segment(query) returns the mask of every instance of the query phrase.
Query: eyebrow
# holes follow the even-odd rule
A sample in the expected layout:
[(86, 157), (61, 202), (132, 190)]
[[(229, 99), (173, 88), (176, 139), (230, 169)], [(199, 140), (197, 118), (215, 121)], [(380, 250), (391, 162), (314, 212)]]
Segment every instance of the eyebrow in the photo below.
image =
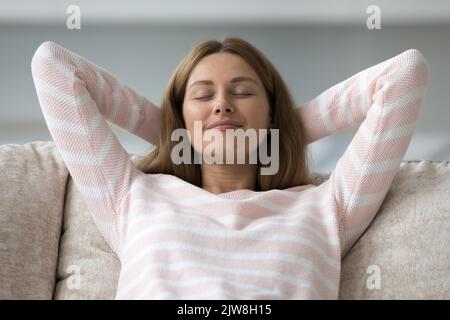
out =
[[(254, 84), (258, 85), (257, 81), (252, 78), (243, 76), (238, 76), (240, 77), (236, 77), (231, 80), (230, 83), (234, 83), (238, 82), (247, 81), (253, 82)], [(209, 80), (197, 80), (188, 88), (190, 88), (195, 85), (201, 85), (199, 84), (209, 85), (213, 85), (213, 81)]]

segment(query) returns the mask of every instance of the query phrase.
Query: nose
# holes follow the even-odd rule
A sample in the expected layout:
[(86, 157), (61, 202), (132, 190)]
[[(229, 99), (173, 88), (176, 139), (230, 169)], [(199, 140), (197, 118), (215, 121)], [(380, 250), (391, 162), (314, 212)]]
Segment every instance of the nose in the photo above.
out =
[(216, 103), (215, 103), (213, 111), (214, 114), (227, 113), (231, 113), (235, 111), (234, 106), (230, 103), (223, 97), (221, 99), (220, 97)]

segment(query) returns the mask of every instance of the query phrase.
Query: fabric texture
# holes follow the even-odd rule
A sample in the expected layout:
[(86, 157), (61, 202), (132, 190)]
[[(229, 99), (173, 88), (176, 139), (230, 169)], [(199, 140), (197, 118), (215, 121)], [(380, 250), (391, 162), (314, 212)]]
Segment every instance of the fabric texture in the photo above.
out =
[(234, 299), (337, 299), (340, 280), (341, 260), (375, 217), (390, 187), (408, 147), (427, 87), (429, 68), (427, 61), (418, 50), (412, 49), (364, 70), (330, 88), (298, 109), (300, 119), (304, 122), (309, 143), (352, 125), (360, 124), (359, 129), (327, 180), (317, 186), (312, 184), (281, 190), (276, 189), (264, 192), (240, 190), (215, 195), (173, 176), (164, 174), (145, 174), (137, 169), (108, 126), (106, 119), (153, 143), (157, 138), (157, 107), (105, 70), (55, 43), (47, 41), (38, 48), (32, 60), (32, 72), (40, 104), (51, 135), (101, 234), (112, 251), (116, 253), (122, 263), (115, 299)]
[[(343, 261), (339, 299), (450, 299), (450, 247), (450, 200), (448, 196), (450, 191), (450, 161), (434, 161), (422, 160), (403, 162), (381, 207), (377, 216)], [(377, 288), (370, 277), (376, 275), (375, 272), (379, 272), (380, 280)]]
[(58, 254), (58, 246), (63, 216), (64, 196), (68, 173), (67, 169), (52, 141), (40, 141), (22, 145), (16, 144), (0, 145), (0, 299), (51, 299), (53, 295)]
[(80, 193), (75, 187), (72, 179), (70, 178), (66, 191), (64, 220), (59, 248), (59, 257), (56, 278), (57, 283), (55, 288), (54, 299), (113, 299), (116, 291), (118, 274), (120, 270), (120, 262), (115, 254), (108, 246), (98, 231), (88, 211)]

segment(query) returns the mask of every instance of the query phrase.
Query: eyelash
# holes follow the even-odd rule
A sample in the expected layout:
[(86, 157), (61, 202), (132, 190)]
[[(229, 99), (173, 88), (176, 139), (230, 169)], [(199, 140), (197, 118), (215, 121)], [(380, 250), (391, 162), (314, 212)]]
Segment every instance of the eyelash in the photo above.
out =
[[(203, 97), (195, 98), (195, 100), (203, 100), (208, 98), (212, 96), (205, 96), (207, 97)], [(253, 94), (236, 94), (234, 95), (243, 96), (253, 96)]]

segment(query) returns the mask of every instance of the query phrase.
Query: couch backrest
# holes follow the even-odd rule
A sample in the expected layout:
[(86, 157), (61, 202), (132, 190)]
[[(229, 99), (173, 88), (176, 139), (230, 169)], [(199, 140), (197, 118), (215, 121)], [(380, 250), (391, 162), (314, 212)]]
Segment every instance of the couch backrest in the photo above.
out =
[(63, 216), (65, 190), (68, 176), (68, 172), (53, 143), (49, 141), (37, 141), (23, 145), (15, 144), (0, 145), (0, 299), (52, 299), (55, 283), (55, 274), (58, 257), (58, 247)]
[(342, 261), (340, 299), (450, 299), (450, 161), (436, 161), (420, 160), (402, 162), (399, 170), (376, 216), (365, 232), (355, 244)]

